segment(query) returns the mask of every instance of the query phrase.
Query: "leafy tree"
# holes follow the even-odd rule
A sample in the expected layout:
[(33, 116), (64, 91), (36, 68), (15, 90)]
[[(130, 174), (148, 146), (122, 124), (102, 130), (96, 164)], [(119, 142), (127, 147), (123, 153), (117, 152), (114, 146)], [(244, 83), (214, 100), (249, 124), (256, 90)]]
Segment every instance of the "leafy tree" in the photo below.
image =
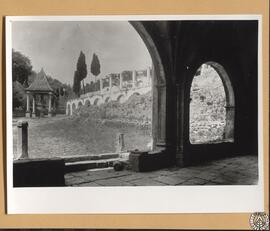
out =
[(13, 82), (16, 81), (17, 81), (21, 84), (28, 86), (28, 76), (31, 75), (32, 71), (32, 67), (30, 59), (24, 55), (17, 51), (12, 50), (12, 76)]
[[(100, 73), (100, 63), (97, 55), (94, 53), (92, 58), (91, 67), (91, 72), (95, 77), (95, 83), (96, 81), (96, 75), (97, 77)], [(97, 88), (94, 89), (97, 90)]]
[(85, 55), (81, 50), (77, 63), (77, 71), (76, 69), (77, 74), (76, 74), (79, 81), (82, 81), (83, 85), (84, 92), (85, 94), (84, 78), (85, 79), (87, 75), (87, 67), (85, 59)]

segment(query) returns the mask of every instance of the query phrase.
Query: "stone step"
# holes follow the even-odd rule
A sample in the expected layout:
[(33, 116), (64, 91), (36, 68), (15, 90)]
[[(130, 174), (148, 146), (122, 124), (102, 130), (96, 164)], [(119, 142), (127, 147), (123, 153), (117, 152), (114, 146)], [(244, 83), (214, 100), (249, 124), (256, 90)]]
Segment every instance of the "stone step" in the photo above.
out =
[(63, 158), (66, 163), (82, 161), (93, 160), (103, 160), (107, 159), (118, 158), (122, 155), (124, 154), (120, 153), (122, 154), (114, 153), (107, 153), (103, 154), (87, 155), (68, 156), (61, 157), (62, 160)]
[(120, 158), (111, 158), (109, 159), (91, 160), (76, 161), (70, 162), (66, 162), (65, 165), (65, 169), (66, 173), (71, 172), (82, 171), (90, 169), (104, 168), (113, 167), (113, 163), (116, 161), (120, 160)]

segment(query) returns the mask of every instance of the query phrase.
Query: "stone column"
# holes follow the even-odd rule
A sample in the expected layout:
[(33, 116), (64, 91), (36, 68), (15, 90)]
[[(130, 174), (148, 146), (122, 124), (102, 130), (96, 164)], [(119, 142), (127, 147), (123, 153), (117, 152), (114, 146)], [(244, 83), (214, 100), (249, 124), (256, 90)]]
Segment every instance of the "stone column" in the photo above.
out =
[(112, 84), (112, 76), (109, 76), (109, 89), (111, 92)]
[(119, 77), (120, 79), (120, 87), (119, 85), (120, 91), (123, 87), (123, 77), (121, 72)]
[(50, 91), (49, 95), (49, 99), (48, 112), (48, 117), (52, 117), (52, 109), (51, 111), (52, 107), (51, 109), (52, 104), (51, 100), (52, 102), (52, 94)]
[(125, 144), (124, 143), (124, 134), (122, 133), (120, 133), (116, 135), (116, 152), (118, 153), (124, 151)]
[(133, 71), (132, 74), (132, 87), (135, 88), (136, 86), (136, 71)]
[(103, 87), (103, 80), (104, 79), (100, 78), (100, 91), (102, 91)]
[(54, 116), (56, 115), (56, 98), (54, 98), (53, 103), (53, 110), (55, 111)]
[(30, 113), (31, 115), (30, 110), (30, 93), (28, 92), (26, 92), (27, 96), (27, 104), (25, 116), (28, 117), (30, 117)]
[(233, 106), (226, 106), (226, 121), (224, 134), (224, 138), (227, 142), (228, 141), (232, 142), (234, 139), (234, 123), (235, 111), (235, 107)]
[(147, 75), (146, 79), (147, 77), (147, 82), (148, 86), (151, 86), (151, 71), (149, 66), (147, 69)]
[(35, 118), (36, 116), (36, 99), (34, 94), (33, 96), (33, 100), (32, 105), (33, 103), (32, 108), (32, 117)]
[(18, 131), (17, 138), (17, 154), (19, 159), (28, 158), (28, 122), (24, 121), (18, 121), (17, 126)]
[(184, 166), (184, 136), (185, 138), (184, 129), (185, 124), (184, 121), (184, 114), (185, 110), (184, 103), (184, 95), (183, 88), (181, 84), (176, 84), (177, 107), (176, 111), (177, 115), (177, 125), (176, 123), (177, 129), (177, 135), (176, 158), (176, 162), (177, 166), (181, 167)]

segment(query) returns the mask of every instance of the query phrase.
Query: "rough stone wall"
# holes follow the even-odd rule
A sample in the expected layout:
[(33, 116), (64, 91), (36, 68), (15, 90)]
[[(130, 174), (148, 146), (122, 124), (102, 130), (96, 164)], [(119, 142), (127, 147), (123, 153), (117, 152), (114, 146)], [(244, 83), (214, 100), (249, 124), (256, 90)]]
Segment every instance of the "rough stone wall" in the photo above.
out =
[(109, 120), (113, 120), (118, 121), (125, 123), (130, 123), (141, 126), (146, 127), (150, 127), (151, 123), (152, 107), (152, 101), (151, 92), (143, 95), (132, 95), (127, 101), (122, 104), (116, 101), (112, 101), (107, 103), (105, 103), (99, 106), (94, 105), (88, 106), (82, 106), (75, 110), (73, 116), (78, 117), (83, 117), (83, 118), (87, 117), (95, 119)]

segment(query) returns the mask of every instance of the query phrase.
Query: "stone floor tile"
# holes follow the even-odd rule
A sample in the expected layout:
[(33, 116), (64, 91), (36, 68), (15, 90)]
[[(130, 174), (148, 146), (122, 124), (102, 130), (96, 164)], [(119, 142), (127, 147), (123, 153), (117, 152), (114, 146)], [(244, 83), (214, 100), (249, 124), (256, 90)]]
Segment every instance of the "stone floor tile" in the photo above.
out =
[(154, 178), (153, 179), (153, 180), (158, 181), (167, 185), (177, 185), (182, 183), (186, 181), (186, 179), (185, 178), (181, 178), (178, 174), (178, 176), (173, 175), (173, 176), (171, 175), (169, 176), (161, 176)]
[(67, 185), (80, 184), (86, 182), (85, 179), (84, 179), (81, 177), (73, 177), (71, 178), (65, 179), (65, 184)]
[(135, 185), (129, 182), (122, 181), (116, 178), (111, 178), (109, 179), (105, 179), (96, 181), (95, 183), (96, 183), (102, 186), (133, 186)]
[(167, 185), (161, 182), (157, 181), (156, 181), (151, 178), (141, 178), (143, 179), (139, 179), (132, 181), (129, 182), (137, 186), (162, 186)]
[(209, 181), (199, 178), (192, 178), (182, 183), (181, 185), (204, 185)]
[(76, 186), (81, 187), (88, 187), (86, 186), (91, 187), (89, 186), (94, 187), (102, 186), (100, 185), (95, 182), (88, 182), (86, 183), (79, 184)]

